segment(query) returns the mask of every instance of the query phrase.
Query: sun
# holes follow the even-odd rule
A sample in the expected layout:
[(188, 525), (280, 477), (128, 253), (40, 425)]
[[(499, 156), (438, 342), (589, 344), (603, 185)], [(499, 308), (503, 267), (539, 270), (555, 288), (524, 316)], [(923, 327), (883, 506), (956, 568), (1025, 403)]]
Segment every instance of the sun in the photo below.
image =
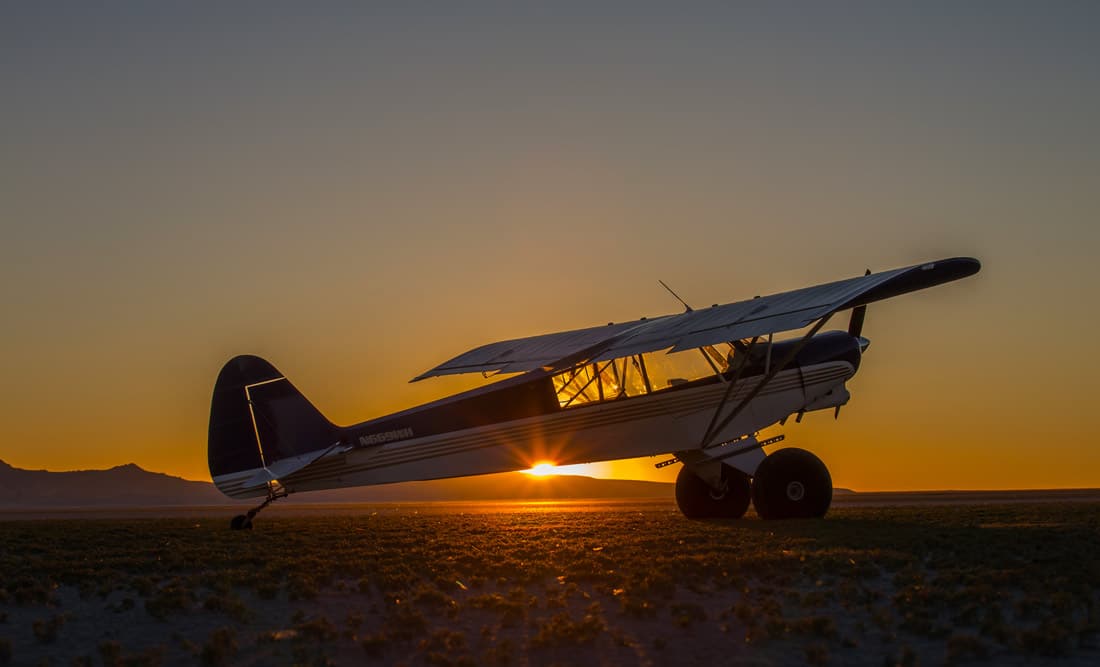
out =
[(553, 475), (557, 473), (557, 468), (554, 464), (547, 462), (541, 462), (536, 464), (531, 468), (522, 472), (530, 475), (542, 477), (543, 476)]

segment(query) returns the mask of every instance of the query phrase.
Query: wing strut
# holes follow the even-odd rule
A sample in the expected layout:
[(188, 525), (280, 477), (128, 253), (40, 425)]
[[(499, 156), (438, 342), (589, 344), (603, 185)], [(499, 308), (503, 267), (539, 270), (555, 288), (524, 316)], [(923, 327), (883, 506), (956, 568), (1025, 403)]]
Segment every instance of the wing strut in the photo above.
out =
[[(699, 447), (704, 449), (710, 446), (718, 433), (737, 417), (752, 400), (763, 390), (766, 385), (794, 359), (797, 354), (824, 325), (831, 318), (831, 312), (820, 319), (779, 362), (772, 367), (746, 397), (741, 400), (731, 413), (715, 425), (719, 415), (727, 402), (742, 368), (748, 363), (748, 353), (745, 354), (745, 359), (739, 367), (716, 410), (710, 426), (707, 430)], [(750, 351), (755, 342), (755, 338), (749, 347)]]
[(759, 337), (753, 337), (747, 347), (744, 348), (741, 360), (730, 379), (722, 398), (704, 434), (700, 448), (706, 447), (712, 437), (715, 425), (719, 417), (721, 409), (726, 403), (731, 395), (740, 377), (743, 370), (750, 361), (750, 354)]

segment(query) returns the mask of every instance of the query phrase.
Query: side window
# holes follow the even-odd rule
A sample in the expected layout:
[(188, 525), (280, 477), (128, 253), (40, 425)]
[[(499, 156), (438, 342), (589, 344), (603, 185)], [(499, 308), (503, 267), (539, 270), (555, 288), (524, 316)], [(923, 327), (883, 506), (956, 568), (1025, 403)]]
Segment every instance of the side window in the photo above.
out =
[(725, 371), (727, 367), (726, 355), (712, 347), (669, 354), (664, 352), (641, 354), (607, 361), (585, 364), (552, 376), (552, 382), (560, 407), (567, 408), (590, 403), (640, 395), (671, 388)]
[(613, 400), (618, 398), (643, 394), (647, 391), (641, 363), (636, 357), (630, 357), (579, 366), (551, 377), (560, 406), (566, 408), (597, 401)]
[(593, 364), (587, 364), (553, 376), (554, 387), (559, 403), (563, 407), (568, 407), (600, 400), (601, 385), (598, 380), (597, 370)]

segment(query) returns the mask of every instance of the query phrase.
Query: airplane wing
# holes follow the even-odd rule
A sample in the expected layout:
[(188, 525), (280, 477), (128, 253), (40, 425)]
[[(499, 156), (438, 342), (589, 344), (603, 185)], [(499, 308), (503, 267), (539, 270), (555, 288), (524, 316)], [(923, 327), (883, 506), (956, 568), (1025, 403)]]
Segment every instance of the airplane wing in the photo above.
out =
[(549, 365), (586, 349), (597, 346), (630, 330), (647, 320), (639, 320), (632, 322), (613, 324), (497, 342), (481, 346), (464, 353), (414, 378), (413, 382), (436, 376), (477, 372), (523, 372)]
[(946, 259), (678, 314), (498, 342), (478, 347), (425, 372), (411, 381), (442, 375), (475, 372), (522, 372), (542, 368), (566, 368), (582, 361), (600, 361), (669, 348), (674, 352), (729, 341), (800, 329), (832, 313), (959, 279), (976, 273), (981, 267), (977, 259), (963, 257)]

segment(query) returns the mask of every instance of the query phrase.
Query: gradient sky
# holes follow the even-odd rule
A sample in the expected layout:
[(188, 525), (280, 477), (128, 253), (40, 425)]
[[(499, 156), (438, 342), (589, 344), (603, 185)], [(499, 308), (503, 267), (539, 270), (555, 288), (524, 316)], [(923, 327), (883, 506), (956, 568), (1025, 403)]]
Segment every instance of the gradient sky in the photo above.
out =
[[(811, 448), (829, 464), (835, 484), (862, 490), (1098, 486), (1100, 457), (1093, 414), (1100, 363), (1096, 286), (1100, 281), (1100, 3), (897, 3), (511, 3), (5, 3), (0, 19), (0, 458), (15, 466), (58, 470), (130, 463), (195, 479), (207, 479), (205, 442), (210, 391), (221, 364), (240, 352), (265, 355), (337, 423), (355, 422), (469, 387), (480, 378), (407, 379), (481, 342), (678, 311), (656, 280), (661, 277), (693, 304), (728, 301), (953, 255), (976, 255), (985, 267), (975, 278), (871, 306), (864, 332), (873, 342), (839, 422), (820, 412), (784, 429), (790, 444)], [(671, 480), (676, 467), (657, 473), (649, 460), (593, 468), (599, 474)]]

